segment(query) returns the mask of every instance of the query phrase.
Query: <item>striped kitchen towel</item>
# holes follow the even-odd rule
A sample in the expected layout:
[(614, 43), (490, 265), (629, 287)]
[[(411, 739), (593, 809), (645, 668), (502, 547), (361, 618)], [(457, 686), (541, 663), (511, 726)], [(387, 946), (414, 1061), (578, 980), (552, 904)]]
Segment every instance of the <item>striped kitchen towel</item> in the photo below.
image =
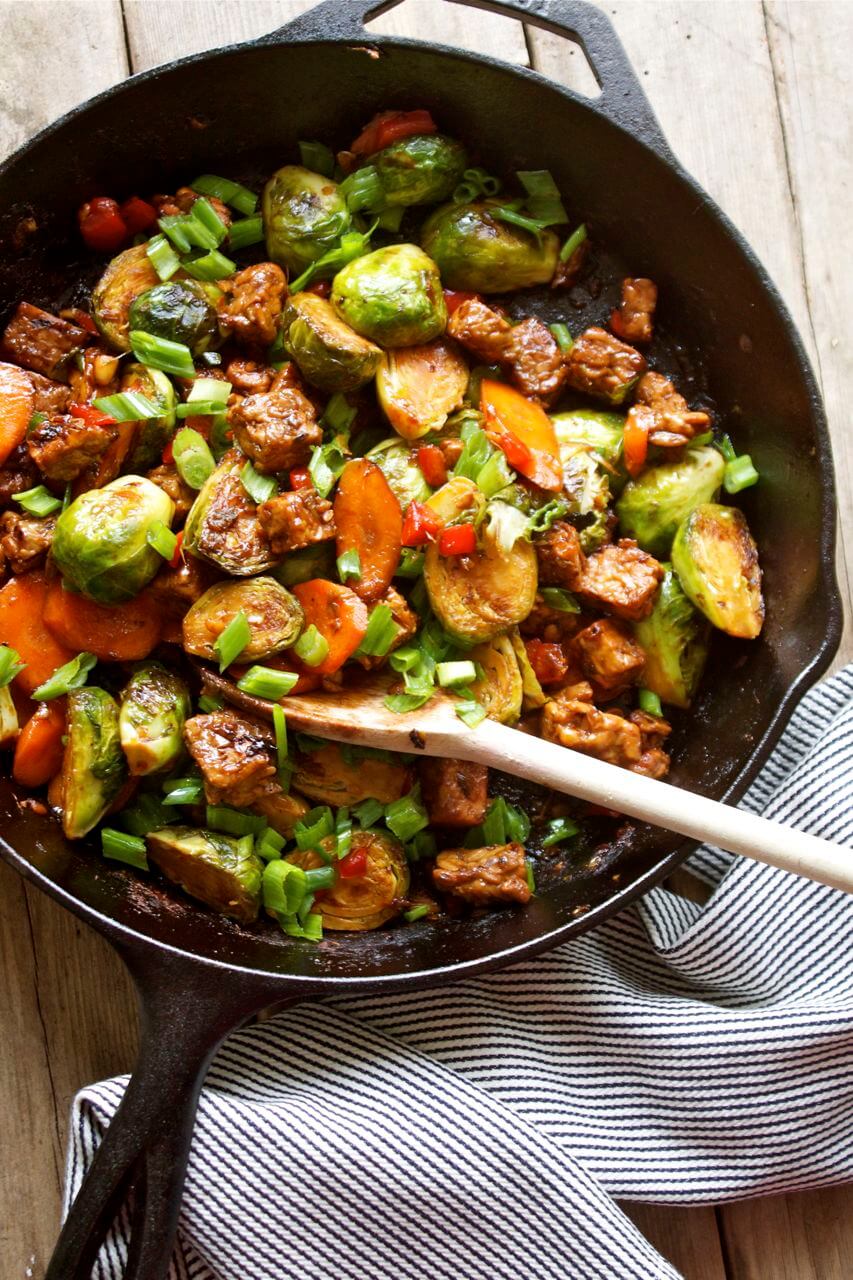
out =
[[(220, 1051), (203, 1090), (172, 1274), (175, 1280), (554, 1280), (644, 1280), (677, 1275), (621, 1212), (613, 1197), (678, 1205), (716, 1202), (814, 1187), (853, 1179), (853, 897), (705, 847), (691, 859), (692, 870), (715, 888), (707, 906), (694, 905), (660, 888), (600, 928), (543, 957), (448, 988), (394, 995), (351, 997), (299, 1007), (234, 1034)], [(853, 846), (853, 667), (808, 693), (744, 805)], [(67, 1193), (73, 1196), (125, 1086), (120, 1078), (85, 1089), (74, 1104)], [(97, 1277), (119, 1278), (125, 1243), (120, 1226), (101, 1255)]]

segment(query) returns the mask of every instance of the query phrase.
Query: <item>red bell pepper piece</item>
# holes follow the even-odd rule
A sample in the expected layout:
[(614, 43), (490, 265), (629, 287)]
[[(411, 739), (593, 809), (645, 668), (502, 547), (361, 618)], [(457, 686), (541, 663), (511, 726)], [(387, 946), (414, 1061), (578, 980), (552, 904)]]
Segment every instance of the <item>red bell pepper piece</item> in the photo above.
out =
[(479, 299), (480, 295), (472, 292), (461, 291), (445, 289), (443, 292), (447, 311), (451, 316), (459, 306), (468, 301)]
[(630, 413), (626, 419), (623, 431), (623, 452), (627, 470), (632, 477), (637, 476), (644, 466), (647, 457), (649, 442), (649, 427), (641, 422), (637, 421), (634, 413)]
[(392, 143), (413, 135), (430, 134), (437, 132), (437, 127), (429, 112), (422, 108), (408, 112), (394, 111), (383, 112), (374, 117), (352, 144), (349, 151), (358, 156), (369, 155), (383, 149)]
[(182, 552), (182, 546), (184, 531), (180, 530), (176, 536), (177, 538), (175, 552), (169, 563), (170, 568), (177, 569), (182, 561), (183, 557)]
[(78, 212), (78, 220), (82, 237), (87, 245), (98, 252), (111, 253), (119, 249), (129, 237), (129, 230), (122, 216), (116, 201), (108, 197), (97, 197), (82, 205)]
[(401, 541), (403, 546), (412, 547), (422, 546), (435, 539), (442, 529), (442, 523), (440, 519), (431, 509), (421, 502), (412, 501), (406, 509), (403, 520)]
[(424, 445), (417, 449), (417, 463), (427, 482), (433, 488), (441, 487), (447, 480), (447, 470), (445, 460), (440, 448), (436, 445)]
[(467, 523), (444, 529), (438, 537), (438, 548), (439, 554), (446, 556), (465, 555), (473, 553), (476, 548), (476, 534), (473, 524)]
[(331, 281), (327, 280), (321, 280), (307, 286), (305, 291), (315, 294), (321, 298), (328, 299), (331, 292)]
[(291, 469), (289, 473), (289, 477), (291, 489), (296, 490), (310, 488), (313, 484), (309, 469), (303, 466)]
[(367, 857), (365, 849), (361, 848), (352, 851), (339, 861), (338, 869), (342, 878), (356, 878), (365, 874), (367, 867)]
[(130, 235), (135, 235), (147, 230), (157, 221), (157, 212), (153, 206), (137, 196), (132, 196), (121, 204), (119, 211)]
[(70, 415), (85, 422), (87, 426), (104, 426), (117, 424), (117, 419), (98, 410), (93, 406), (89, 404), (71, 403), (68, 409)]
[(162, 463), (167, 466), (173, 465), (174, 461), (173, 446), (173, 440), (170, 439), (167, 443), (162, 452)]
[(543, 641), (539, 639), (532, 639), (524, 642), (528, 658), (539, 683), (544, 686), (559, 683), (565, 678), (568, 670), (568, 660), (562, 646), (557, 643)]

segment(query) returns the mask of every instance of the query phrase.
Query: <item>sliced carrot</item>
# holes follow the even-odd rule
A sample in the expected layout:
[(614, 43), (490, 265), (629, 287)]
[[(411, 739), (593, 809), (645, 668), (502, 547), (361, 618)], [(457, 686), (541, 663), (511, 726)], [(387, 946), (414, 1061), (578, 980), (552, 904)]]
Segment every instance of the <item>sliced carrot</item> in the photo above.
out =
[[(558, 442), (550, 419), (541, 405), (526, 398), (508, 384), (484, 378), (481, 384), (481, 410), (484, 416), (486, 432), (497, 446), (502, 448), (515, 468), (540, 487), (552, 491), (559, 491), (564, 485)], [(520, 451), (512, 448), (513, 441), (524, 447)]]
[(633, 477), (637, 476), (645, 464), (648, 452), (649, 440), (649, 426), (645, 424), (636, 412), (632, 410), (627, 416), (623, 431), (623, 450), (626, 467), (629, 473)]
[(18, 652), (25, 667), (15, 679), (16, 685), (26, 693), (30, 693), (49, 678), (55, 670), (71, 660), (81, 649), (65, 647), (47, 628), (43, 618), (49, 587), (44, 574), (32, 572), (10, 579), (0, 590), (0, 643), (8, 644)]
[(329, 652), (323, 662), (313, 669), (317, 675), (329, 675), (337, 671), (358, 648), (367, 630), (369, 614), (367, 606), (351, 588), (323, 579), (314, 579), (291, 588), (304, 610), (306, 627), (313, 624), (329, 644)]
[(132, 600), (116, 606), (102, 605), (64, 589), (58, 578), (50, 586), (44, 610), (44, 624), (56, 639), (76, 653), (88, 650), (101, 660), (127, 661), (145, 658), (159, 642), (163, 623), (159, 608), (148, 592), (143, 592)]
[(12, 451), (24, 440), (34, 407), (34, 393), (31, 381), (23, 370), (14, 365), (0, 362), (0, 466), (4, 463)]
[(16, 743), (12, 772), (15, 780), (25, 786), (36, 787), (47, 784), (61, 769), (64, 748), (62, 739), (65, 732), (66, 716), (65, 698), (41, 704), (23, 727)]
[(337, 532), (337, 552), (338, 556), (353, 550), (359, 554), (360, 576), (352, 581), (352, 587), (358, 596), (367, 601), (373, 601), (383, 594), (390, 585), (399, 562), (402, 545), (402, 510), (380, 467), (364, 458), (348, 462), (340, 478), (334, 502), (334, 513)]

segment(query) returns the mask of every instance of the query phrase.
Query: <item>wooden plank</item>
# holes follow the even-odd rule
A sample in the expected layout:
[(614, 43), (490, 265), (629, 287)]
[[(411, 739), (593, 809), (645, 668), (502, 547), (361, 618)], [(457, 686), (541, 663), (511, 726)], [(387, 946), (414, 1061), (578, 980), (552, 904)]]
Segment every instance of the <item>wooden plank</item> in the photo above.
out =
[(675, 1207), (627, 1202), (621, 1204), (621, 1208), (650, 1242), (678, 1271), (687, 1280), (728, 1280), (713, 1207)]
[(721, 1228), (731, 1276), (736, 1280), (846, 1280), (853, 1276), (853, 1192), (849, 1186), (821, 1189), (801, 1194), (752, 1200), (724, 1207), (720, 1214)]

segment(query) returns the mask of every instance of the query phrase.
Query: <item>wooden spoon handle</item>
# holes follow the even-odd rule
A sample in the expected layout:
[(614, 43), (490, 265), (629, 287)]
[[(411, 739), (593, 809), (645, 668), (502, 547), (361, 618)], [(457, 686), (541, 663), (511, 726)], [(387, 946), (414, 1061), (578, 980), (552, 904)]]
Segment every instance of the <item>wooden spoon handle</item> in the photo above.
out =
[(505, 726), (490, 723), (454, 743), (454, 754), (492, 766), (630, 816), (848, 892), (853, 892), (853, 850), (680, 788), (629, 771)]

